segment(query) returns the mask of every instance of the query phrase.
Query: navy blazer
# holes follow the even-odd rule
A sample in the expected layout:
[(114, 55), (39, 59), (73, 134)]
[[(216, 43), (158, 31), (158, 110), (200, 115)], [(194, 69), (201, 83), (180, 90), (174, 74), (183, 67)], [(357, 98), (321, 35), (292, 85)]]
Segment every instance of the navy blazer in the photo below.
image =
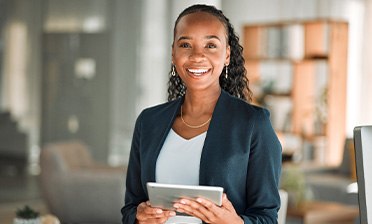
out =
[[(281, 146), (270, 122), (269, 113), (266, 109), (251, 105), (242, 100), (232, 96), (222, 90), (214, 110), (202, 151), (200, 166), (199, 185), (222, 186), (228, 198), (232, 203), (237, 213), (244, 219), (244, 223), (277, 223), (277, 212), (280, 206), (280, 199), (278, 191), (278, 187), (281, 169)], [(184, 98), (180, 98), (142, 111), (137, 119), (133, 136), (126, 181), (125, 205), (121, 211), (123, 216), (122, 223), (135, 224), (136, 208), (140, 203), (148, 200), (146, 182), (155, 182), (155, 171), (157, 158), (167, 136), (179, 111)]]

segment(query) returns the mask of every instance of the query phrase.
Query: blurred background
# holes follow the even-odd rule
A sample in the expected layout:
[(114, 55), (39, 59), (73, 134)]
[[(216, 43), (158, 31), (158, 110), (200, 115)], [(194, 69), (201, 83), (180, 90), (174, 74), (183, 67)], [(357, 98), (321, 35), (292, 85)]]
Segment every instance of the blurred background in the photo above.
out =
[[(197, 3), (213, 4), (224, 11), (240, 37), (255, 103), (270, 108), (273, 124), (283, 144), (283, 160), (289, 171), (300, 171), (300, 177), (295, 176), (296, 181), (305, 178), (304, 197), (357, 206), (356, 194), (346, 189), (355, 179), (355, 165), (353, 161), (352, 136), (354, 127), (363, 124), (372, 124), (372, 63), (372, 0), (211, 0), (207, 1), (181, 0), (140, 0), (0, 0), (0, 223), (11, 223), (17, 208), (29, 203), (43, 214), (54, 213), (56, 207), (47, 202), (40, 183), (40, 177), (43, 173), (40, 156), (46, 145), (77, 140), (87, 148), (92, 160), (105, 166), (123, 168), (120, 174), (124, 182), (125, 173), (135, 119), (142, 109), (167, 101), (167, 84), (171, 63), (171, 48), (174, 22), (179, 13), (187, 6)], [(342, 177), (342, 186), (333, 178), (340, 177), (341, 171), (345, 171)], [(329, 182), (323, 180), (333, 181), (338, 190), (334, 190)]]

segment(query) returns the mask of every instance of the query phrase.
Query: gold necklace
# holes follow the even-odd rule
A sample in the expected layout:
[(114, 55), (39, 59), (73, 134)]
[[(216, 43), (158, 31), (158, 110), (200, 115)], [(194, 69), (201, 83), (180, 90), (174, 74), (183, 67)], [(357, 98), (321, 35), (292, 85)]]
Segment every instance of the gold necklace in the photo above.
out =
[(197, 129), (202, 127), (209, 123), (211, 120), (212, 116), (205, 122), (199, 125), (191, 125), (184, 121), (186, 120), (183, 119), (183, 115), (182, 104), (181, 107), (181, 116), (180, 116), (182, 121), (186, 126), (190, 128)]

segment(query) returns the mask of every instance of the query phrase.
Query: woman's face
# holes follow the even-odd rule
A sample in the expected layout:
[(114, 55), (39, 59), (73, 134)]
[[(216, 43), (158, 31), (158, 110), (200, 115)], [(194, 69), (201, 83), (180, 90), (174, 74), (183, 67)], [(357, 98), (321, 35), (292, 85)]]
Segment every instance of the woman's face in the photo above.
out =
[(226, 30), (222, 22), (212, 15), (204, 12), (198, 12), (196, 13), (188, 14), (180, 19), (175, 30), (174, 41), (172, 49), (172, 60), (180, 77), (183, 81), (189, 90), (204, 90), (210, 87), (220, 88), (219, 85), (219, 77), (225, 65), (228, 65), (230, 60), (230, 47), (227, 43), (227, 35)]

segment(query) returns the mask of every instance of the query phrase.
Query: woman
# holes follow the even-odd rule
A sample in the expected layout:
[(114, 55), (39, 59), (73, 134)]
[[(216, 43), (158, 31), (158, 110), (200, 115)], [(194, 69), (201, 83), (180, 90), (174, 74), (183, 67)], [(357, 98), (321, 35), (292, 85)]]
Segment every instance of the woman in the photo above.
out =
[(218, 10), (212, 6), (194, 5), (184, 10), (175, 22), (172, 50), (172, 66), (169, 84), (169, 102), (144, 110), (136, 121), (127, 175), (125, 205), (122, 209), (123, 223), (168, 223), (175, 222), (179, 216), (173, 212), (150, 207), (146, 187), (147, 182), (199, 185), (220, 186), (224, 188), (224, 193), (222, 206), (217, 206), (208, 200), (200, 198), (193, 200), (182, 199), (174, 204), (176, 211), (192, 216), (205, 223), (240, 223), (277, 223), (277, 212), (280, 206), (278, 187), (281, 163), (281, 147), (269, 120), (269, 114), (267, 110), (249, 104), (250, 96), (242, 52), (233, 28), (228, 19)]

